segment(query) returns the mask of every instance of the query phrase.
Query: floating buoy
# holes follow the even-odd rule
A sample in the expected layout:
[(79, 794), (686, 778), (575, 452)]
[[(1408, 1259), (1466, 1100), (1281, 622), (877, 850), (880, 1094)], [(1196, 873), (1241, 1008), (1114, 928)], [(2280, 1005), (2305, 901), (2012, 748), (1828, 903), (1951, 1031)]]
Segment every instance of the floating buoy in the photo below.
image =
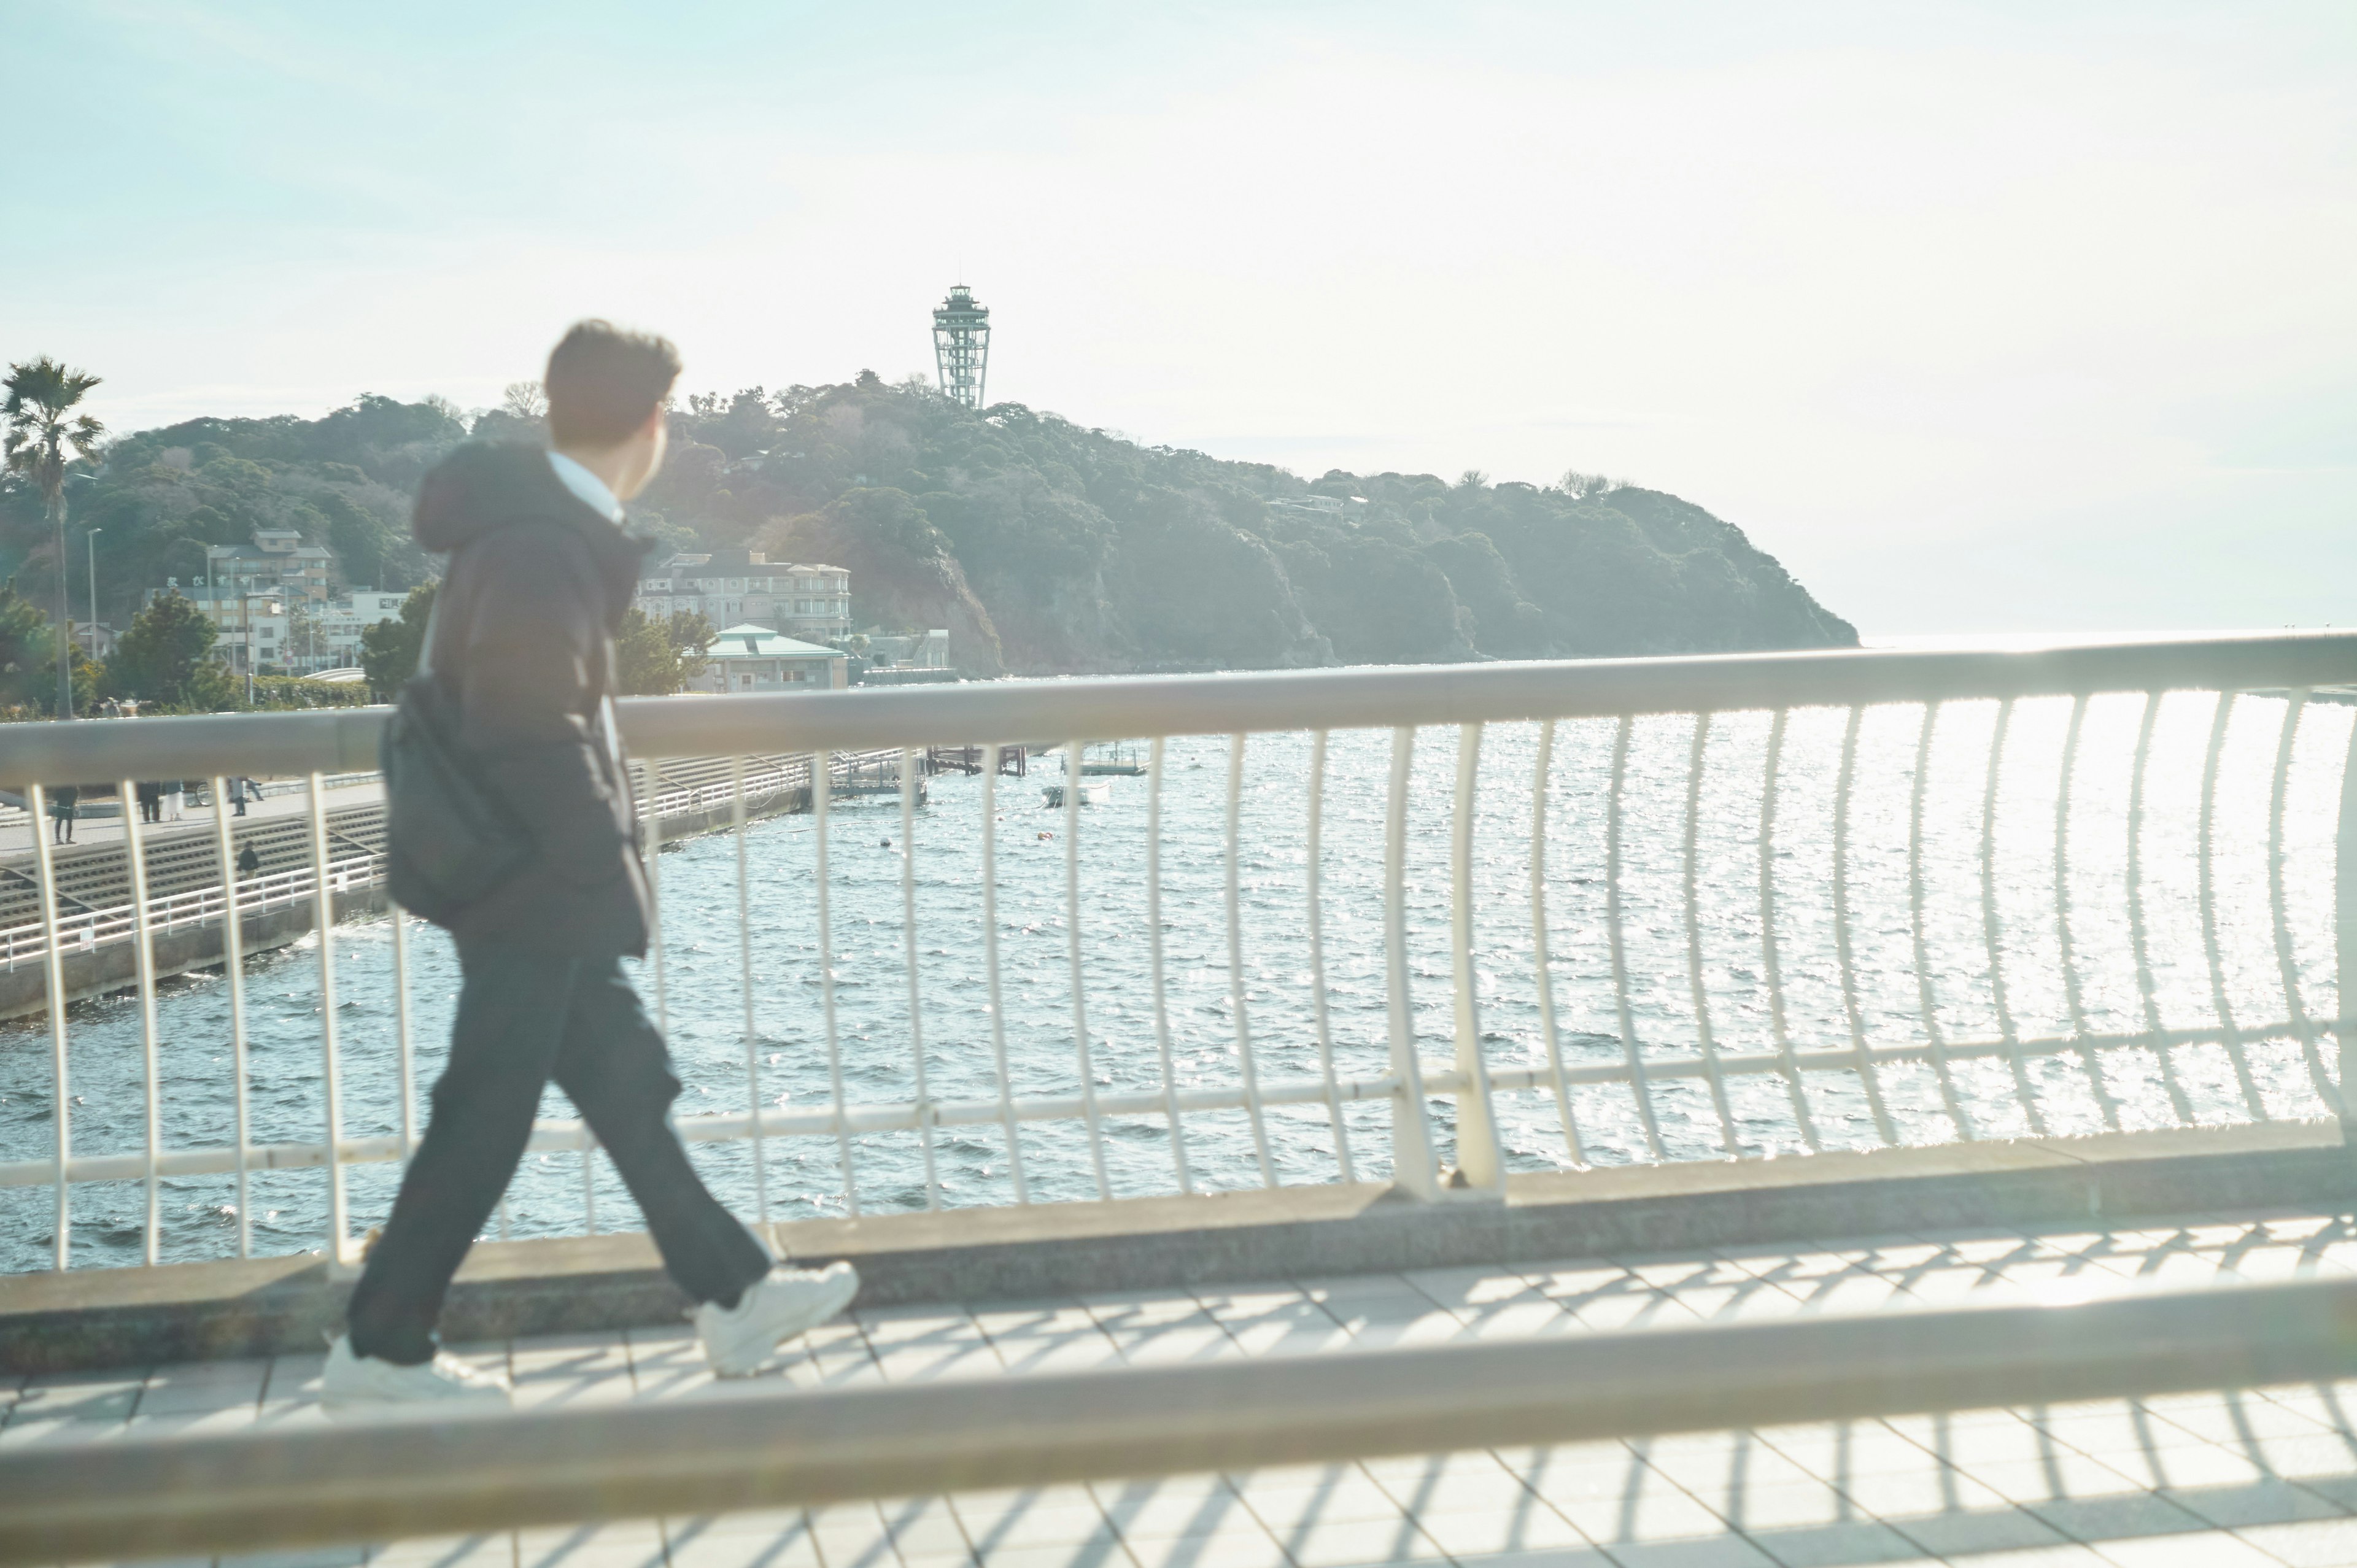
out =
[(1038, 839), (1042, 841), (1050, 840), (1055, 836), (1051, 832), (1042, 830), (1038, 832)]

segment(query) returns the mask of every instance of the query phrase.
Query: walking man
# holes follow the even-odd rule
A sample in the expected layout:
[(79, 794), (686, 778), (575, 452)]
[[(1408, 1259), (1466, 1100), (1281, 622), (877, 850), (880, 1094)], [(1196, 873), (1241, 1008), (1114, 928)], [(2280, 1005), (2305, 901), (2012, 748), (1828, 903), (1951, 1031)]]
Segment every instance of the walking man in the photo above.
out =
[(467, 445), (425, 478), (415, 507), (414, 535), (427, 551), (450, 553), (429, 630), (425, 664), (457, 706), (457, 742), (533, 841), (534, 861), (454, 918), (463, 981), (447, 1068), (433, 1091), (431, 1121), (348, 1307), (348, 1332), (330, 1346), (322, 1399), (331, 1409), (505, 1398), (507, 1385), (437, 1351), (434, 1331), (450, 1280), (502, 1195), (524, 1150), (545, 1081), (552, 1077), (576, 1105), (637, 1201), (671, 1276), (689, 1297), (707, 1360), (720, 1376), (749, 1376), (772, 1360), (778, 1345), (834, 1316), (859, 1285), (848, 1262), (813, 1272), (784, 1267), (704, 1188), (666, 1115), (681, 1084), (619, 961), (647, 948), (649, 897), (627, 774), (613, 727), (614, 644), (650, 542), (624, 531), (622, 503), (647, 485), (665, 454), (665, 410), (680, 361), (669, 342), (593, 321), (577, 324), (554, 349), (544, 379), (554, 452), (525, 445)]

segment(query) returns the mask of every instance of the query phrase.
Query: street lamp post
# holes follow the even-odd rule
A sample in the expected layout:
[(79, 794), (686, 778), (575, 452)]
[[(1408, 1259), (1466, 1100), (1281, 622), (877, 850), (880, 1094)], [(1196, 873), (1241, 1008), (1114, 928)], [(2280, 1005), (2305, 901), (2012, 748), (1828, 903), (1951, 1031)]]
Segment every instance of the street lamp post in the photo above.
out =
[(248, 704), (250, 710), (254, 704), (254, 670), (256, 660), (256, 640), (252, 610), (253, 601), (259, 597), (266, 602), (273, 596), (285, 596), (256, 593), (250, 589), (242, 589), (240, 596)]
[(103, 530), (92, 527), (86, 532), (86, 546), (88, 553), (88, 586), (90, 607), (91, 657), (93, 662), (97, 660), (99, 633), (96, 617), (98, 603), (96, 590), (94, 539)]

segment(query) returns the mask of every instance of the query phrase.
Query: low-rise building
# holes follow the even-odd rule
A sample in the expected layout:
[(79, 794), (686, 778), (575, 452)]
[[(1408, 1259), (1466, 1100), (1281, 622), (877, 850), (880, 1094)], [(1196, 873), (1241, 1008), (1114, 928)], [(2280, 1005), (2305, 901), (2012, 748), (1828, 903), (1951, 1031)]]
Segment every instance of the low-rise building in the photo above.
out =
[(677, 553), (646, 573), (639, 584), (636, 604), (651, 618), (666, 623), (674, 613), (700, 613), (716, 628), (752, 625), (795, 638), (822, 641), (848, 634), (851, 624), (849, 571), (824, 564), (770, 562), (762, 552), (729, 548), (704, 553)]
[(834, 650), (800, 641), (757, 623), (734, 624), (720, 633), (708, 650), (705, 673), (687, 683), (690, 690), (712, 693), (770, 692), (838, 689), (849, 686), (848, 657)]
[(165, 588), (149, 590), (145, 598), (150, 601), (166, 593), (178, 593), (211, 619), (217, 629), (216, 648), (235, 671), (242, 672), (283, 662), (289, 644), (290, 621), (287, 596), (278, 592), (204, 581), (183, 587), (173, 578)]
[(236, 671), (270, 665), (296, 674), (357, 665), (364, 630), (378, 622), (398, 618), (407, 593), (356, 588), (343, 598), (314, 602), (299, 594), (249, 588), (242, 579), (232, 583), (205, 582), (149, 591), (149, 600), (165, 592), (178, 592), (206, 614), (217, 626), (217, 648)]
[(944, 628), (933, 628), (926, 631), (903, 634), (867, 633), (866, 657), (872, 669), (949, 670), (949, 632)]
[(317, 613), (319, 649), (316, 659), (319, 669), (340, 669), (359, 665), (362, 636), (370, 626), (398, 619), (408, 594), (355, 587), (348, 596), (323, 606)]
[(330, 598), (335, 556), (327, 547), (305, 543), (297, 530), (256, 530), (253, 544), (207, 546), (207, 583), (212, 586), (241, 591), (271, 591), (291, 599), (323, 604)]

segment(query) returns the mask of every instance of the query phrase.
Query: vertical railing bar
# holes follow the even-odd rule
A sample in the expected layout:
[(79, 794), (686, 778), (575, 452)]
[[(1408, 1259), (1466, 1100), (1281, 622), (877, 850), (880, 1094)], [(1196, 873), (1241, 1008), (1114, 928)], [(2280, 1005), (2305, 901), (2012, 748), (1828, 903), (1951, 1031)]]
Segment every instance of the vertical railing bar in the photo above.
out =
[(1854, 786), (1857, 741), (1862, 723), (1863, 707), (1851, 706), (1846, 725), (1835, 791), (1832, 872), (1834, 931), (1845, 1015), (1860, 1079), (1878, 1135), (1887, 1146), (1898, 1143), (1897, 1131), (1889, 1112), (1867, 1044), (1858, 996), (1851, 934), (1848, 892), (1848, 827)]
[(53, 1269), (63, 1271), (70, 1267), (71, 1220), (70, 1185), (68, 1180), (71, 1142), (71, 1108), (67, 988), (64, 981), (62, 946), (57, 914), (58, 885), (54, 853), (50, 844), (45, 787), (38, 783), (27, 786), (27, 799), (32, 841), (34, 844), (44, 946), (45, 980), (51, 1036), (56, 1172)]
[(1386, 817), (1384, 904), (1388, 1027), (1392, 1071), (1399, 1084), (1393, 1100), (1394, 1181), (1407, 1193), (1428, 1199), (1439, 1197), (1439, 1177), (1428, 1124), (1426, 1092), (1414, 1031), (1413, 1004), (1406, 943), (1405, 899), (1407, 806), (1415, 730), (1404, 725), (1394, 730)]
[[(240, 1258), (251, 1257), (251, 1135), (247, 1053), (248, 1046), (242, 983), (242, 940), (239, 875), (234, 857), (233, 832), (224, 778), (216, 776), (210, 780), (215, 816), (216, 850), (223, 890), (223, 967), (230, 1000), (232, 1069), (234, 1077), (233, 1111), (237, 1149), (236, 1183)], [(399, 1017), (402, 1055), (404, 1148), (409, 1147), (410, 1066), (405, 983)], [(395, 905), (397, 970), (400, 966), (398, 937), (399, 908)]]
[(1808, 1106), (1790, 1034), (1781, 972), (1780, 945), (1777, 939), (1774, 864), (1774, 834), (1781, 757), (1789, 713), (1781, 708), (1774, 710), (1764, 756), (1760, 833), (1760, 923), (1764, 975), (1768, 985), (1771, 1034), (1799, 1130), (1807, 1147), (1813, 1153), (1823, 1148)]
[(1149, 761), (1146, 842), (1146, 909), (1154, 1026), (1175, 1169), (1182, 1195), (1194, 1193), (1183, 1125), (1176, 1096), (1176, 1075), (1168, 1014), (1161, 908), (1161, 820), (1165, 737), (1157, 736), (1152, 740)]
[(922, 1032), (914, 875), (914, 808), (917, 789), (914, 753), (905, 746), (899, 752), (901, 883), (910, 1038), (920, 1142), (925, 1175), (927, 1209), (939, 1209), (940, 1198), (933, 1121)]
[(2309, 1072), (2322, 1101), (2337, 1119), (2346, 1120), (2338, 1087), (2325, 1070), (2315, 1029), (2301, 999), (2287, 918), (2284, 874), (2284, 825), (2288, 778), (2298, 727), (2310, 694), (2309, 687), (2298, 687), (2287, 692), (2287, 710), (2279, 738), (2272, 785), (2269, 815), (2269, 890), (2276, 953), (2288, 1018), (2301, 1045)]
[(2344, 755), (2336, 826), (2334, 886), (2335, 931), (2334, 947), (2336, 1004), (2332, 1028), (2336, 1041), (2343, 1116), (2341, 1133), (2344, 1147), (2351, 1145), (2352, 1129), (2349, 1119), (2352, 993), (2357, 993), (2357, 725), (2352, 725)]
[(848, 1217), (856, 1219), (861, 1213), (848, 1123), (848, 1111), (842, 1063), (833, 969), (829, 861), (829, 808), (832, 782), (830, 752), (819, 750), (811, 757), (810, 785), (815, 849), (816, 912), (823, 1026), (830, 1078), (830, 1090)]
[(1923, 819), (1933, 737), (1940, 703), (1926, 702), (1915, 757), (1910, 792), (1909, 854), (1910, 922), (1914, 965), (1917, 976), (1921, 1022), (1929, 1043), (1943, 1105), (1964, 1142), (1978, 1136), (1955, 1088), (1947, 1043), (1939, 1022), (1933, 973), (1929, 954), (1925, 916), (1925, 884), (1923, 871)]
[[(1344, 1183), (1355, 1183), (1355, 1169), (1340, 1103), (1329, 1023), (1329, 1007), (1322, 935), (1322, 824), (1329, 732), (1321, 729), (1313, 732), (1308, 784), (1306, 854), (1306, 897), (1316, 1035), (1340, 1177)], [(1157, 739), (1155, 759), (1157, 791), (1154, 809), (1158, 812), (1158, 785), (1161, 740)], [(1157, 949), (1157, 1029), (1159, 1026), (1159, 953)]]
[(322, 1036), (329, 1197), (329, 1260), (332, 1266), (345, 1262), (349, 1230), (341, 1139), (340, 1071), (332, 932), (335, 922), (334, 893), (329, 878), (323, 776), (316, 771), (307, 776), (308, 811), (322, 1003)]
[(1000, 766), (1001, 746), (996, 742), (984, 746), (982, 816), (982, 873), (985, 960), (993, 1052), (997, 1078), (1000, 1113), (1007, 1147), (1010, 1172), (1018, 1205), (1029, 1202), (1011, 1090), (1011, 1077), (1005, 1031), (996, 891), (996, 782)]
[(583, 1133), (584, 1142), (581, 1153), (580, 1173), (583, 1194), (585, 1234), (596, 1236), (597, 1230), (594, 1173), (594, 1163), (597, 1147), (593, 1134), (585, 1124)]
[(1658, 1162), (1665, 1157), (1641, 1047), (1635, 1033), (1625, 950), (1620, 888), (1622, 805), (1632, 716), (1623, 714), (1618, 722), (1608, 799), (1607, 865), (1608, 933), (1617, 1021), (1634, 1103), (1652, 1158)]
[(401, 906), (388, 899), (391, 925), (394, 985), (397, 1058), (397, 1089), (402, 1100), (400, 1122), (404, 1165), (418, 1143), (414, 1112), (415, 1090), (413, 1016), (408, 959), (407, 913)]
[(1238, 733), (1230, 736), (1229, 763), (1225, 804), (1225, 911), (1232, 1008), (1249, 1126), (1253, 1136), (1256, 1161), (1265, 1187), (1277, 1186), (1270, 1153), (1250, 1031), (1241, 938), (1240, 863), (1240, 815), (1243, 770), (1247, 736)]
[(1690, 992), (1696, 1022), (1697, 1036), (1714, 1110), (1721, 1129), (1723, 1148), (1730, 1158), (1741, 1157), (1712, 1026), (1703, 961), (1698, 889), (1698, 828), (1701, 786), (1712, 714), (1706, 711), (1696, 714), (1689, 751), (1684, 843), (1684, 908), (1687, 936)]
[(152, 1266), (160, 1261), (160, 1054), (155, 1003), (154, 954), (142, 842), (144, 822), (135, 818), (135, 783), (127, 779), (117, 783), (124, 826), (124, 851), (130, 891), (135, 973), (140, 1013), (144, 1095), (143, 1109), (145, 1158), (143, 1243), (145, 1262)]
[(2228, 995), (2217, 932), (2213, 855), (2213, 834), (2218, 774), (2231, 716), (2238, 693), (2229, 691), (2219, 693), (2206, 754), (2198, 834), (2198, 897), (2214, 1008), (2224, 1044), (2248, 1109), (2255, 1120), (2267, 1120), (2264, 1101), (2252, 1073)]
[(731, 824), (736, 866), (737, 925), (739, 950), (745, 1069), (751, 1124), (751, 1149), (758, 1222), (766, 1236), (771, 1226), (766, 1185), (766, 1150), (762, 1127), (765, 1098), (760, 1082), (758, 1061), (757, 1004), (752, 966), (748, 830), (743, 757), (730, 758)]
[(1504, 1161), (1496, 1129), (1494, 1097), (1480, 1041), (1476, 971), (1473, 959), (1475, 930), (1472, 862), (1482, 724), (1471, 723), (1459, 725), (1451, 838), (1451, 938), (1456, 1068), (1465, 1084), (1458, 1097), (1458, 1169), (1467, 1187), (1501, 1191)]
[(1086, 1016), (1078, 864), (1078, 831), (1084, 743), (1075, 738), (1065, 743), (1064, 780), (1060, 800), (1064, 826), (1066, 938), (1075, 1058), (1091, 1162), (1099, 1197), (1112, 1197), (1097, 1102), (1094, 1068)]
[(2029, 1078), (2026, 1060), (2020, 1049), (2018, 1029), (2008, 1004), (2002, 966), (2002, 936), (1996, 888), (1996, 819), (2003, 754), (2015, 701), (2008, 696), (2000, 703), (1991, 740), (1986, 769), (1982, 814), (1981, 860), (1984, 938), (1988, 959), (1993, 1004), (2018, 1096), (2034, 1135), (2044, 1136), (2047, 1131), (2041, 1108)]
[(2142, 852), (2146, 788), (2150, 751), (2161, 695), (2159, 692), (2147, 692), (2139, 726), (2129, 795), (2126, 876), (2132, 949), (2142, 1010), (2174, 1114), (2180, 1123), (2190, 1124), (2196, 1116), (2178, 1074), (2170, 1045), (2161, 1038), (2162, 1029), (2156, 984), (2150, 963), (2142, 887)]
[(1545, 882), (1546, 809), (1556, 721), (1549, 718), (1541, 724), (1534, 777), (1531, 862), (1531, 914), (1534, 945), (1534, 964), (1543, 1038), (1553, 1077), (1553, 1085), (1570, 1159), (1575, 1166), (1586, 1166), (1584, 1149), (1567, 1087), (1552, 985)]
[(654, 971), (658, 1030), (668, 1039), (667, 967), (662, 941), (661, 909), (661, 856), (662, 843), (662, 827), (660, 805), (655, 788), (655, 765), (648, 760), (638, 763), (645, 808), (645, 856), (649, 891), (649, 942)]
[[(2068, 725), (2056, 797), (2054, 875), (2059, 951), (2071, 1032), (2083, 1042), (2087, 1026), (2071, 929), (2069, 875), (2069, 822), (2076, 764), (2089, 698), (2084, 693), (2075, 695)], [(2098, 1052), (2093, 1046), (2082, 1043), (2080, 1052), (2092, 1090), (2108, 1128), (2116, 1132), (2120, 1126), (2118, 1103), (2110, 1090)]]

